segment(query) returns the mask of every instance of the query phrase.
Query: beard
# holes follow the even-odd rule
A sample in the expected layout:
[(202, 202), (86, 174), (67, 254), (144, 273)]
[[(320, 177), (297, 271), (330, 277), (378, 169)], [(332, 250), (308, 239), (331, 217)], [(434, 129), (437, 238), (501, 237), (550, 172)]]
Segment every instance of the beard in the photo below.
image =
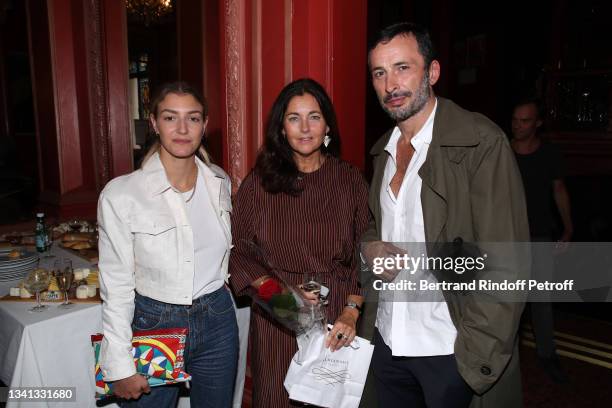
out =
[[(396, 122), (403, 122), (416, 114), (423, 109), (431, 95), (431, 91), (429, 81), (429, 73), (427, 69), (417, 90), (413, 93), (412, 91), (397, 91), (386, 95), (382, 98), (379, 98), (380, 103), (384, 111)], [(414, 99), (405, 107), (394, 109), (387, 107), (386, 102), (399, 96), (411, 98), (414, 94)]]

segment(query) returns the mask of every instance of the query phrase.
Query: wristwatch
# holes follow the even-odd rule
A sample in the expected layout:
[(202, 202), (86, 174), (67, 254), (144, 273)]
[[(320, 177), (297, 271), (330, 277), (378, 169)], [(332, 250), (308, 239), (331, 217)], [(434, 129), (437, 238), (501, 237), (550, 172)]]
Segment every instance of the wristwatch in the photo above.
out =
[(343, 306), (355, 309), (359, 312), (360, 315), (362, 312), (362, 307), (360, 306), (356, 303), (352, 301), (349, 301)]

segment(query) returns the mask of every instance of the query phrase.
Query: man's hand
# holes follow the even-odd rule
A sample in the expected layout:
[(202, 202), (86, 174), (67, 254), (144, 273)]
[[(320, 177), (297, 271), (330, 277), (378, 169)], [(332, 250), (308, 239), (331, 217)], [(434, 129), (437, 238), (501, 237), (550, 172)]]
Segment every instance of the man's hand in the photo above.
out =
[[(376, 278), (379, 278), (387, 282), (392, 282), (400, 271), (401, 270), (395, 268), (389, 269), (383, 269), (379, 274), (378, 271), (374, 271), (375, 259), (393, 258), (398, 254), (402, 255), (406, 253), (405, 251), (396, 246), (391, 243), (382, 241), (374, 241), (370, 242), (362, 243), (361, 252), (364, 257), (366, 262)], [(378, 266), (378, 268), (382, 268), (382, 266)]]
[(571, 239), (572, 234), (571, 230), (566, 229), (558, 240), (555, 246), (553, 253), (556, 256), (565, 253), (569, 248), (569, 243)]
[(113, 394), (118, 397), (126, 400), (133, 399), (137, 399), (144, 393), (150, 393), (150, 388), (147, 379), (143, 376), (139, 374), (135, 374), (131, 376), (114, 382), (113, 383)]

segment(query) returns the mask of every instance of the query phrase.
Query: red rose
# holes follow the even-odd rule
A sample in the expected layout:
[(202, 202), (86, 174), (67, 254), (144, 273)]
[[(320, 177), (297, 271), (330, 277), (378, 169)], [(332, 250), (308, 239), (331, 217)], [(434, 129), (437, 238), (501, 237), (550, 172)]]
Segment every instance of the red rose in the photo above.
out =
[(282, 293), (282, 288), (278, 282), (274, 279), (270, 278), (265, 281), (259, 286), (258, 291), (258, 295), (263, 301), (268, 302), (274, 295)]

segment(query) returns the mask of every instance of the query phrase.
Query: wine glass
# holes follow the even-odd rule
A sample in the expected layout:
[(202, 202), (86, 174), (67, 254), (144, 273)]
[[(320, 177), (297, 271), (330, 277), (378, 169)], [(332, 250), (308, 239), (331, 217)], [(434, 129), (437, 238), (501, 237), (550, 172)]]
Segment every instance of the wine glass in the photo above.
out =
[(311, 293), (318, 296), (319, 300), (319, 304), (324, 306), (328, 304), (329, 289), (323, 278), (322, 274), (312, 273), (306, 273), (304, 276), (304, 280), (300, 287), (305, 292)]
[(71, 260), (67, 259), (64, 259), (64, 268), (57, 273), (56, 274), (56, 278), (59, 289), (63, 292), (64, 296), (64, 300), (59, 306), (59, 308), (66, 309), (73, 307), (74, 303), (70, 302), (68, 296), (68, 292), (70, 288), (73, 281), (74, 274)]
[(327, 304), (322, 297), (323, 293), (328, 294), (328, 289), (321, 282), (322, 276), (316, 273), (304, 273), (303, 283), (299, 285), (300, 290), (309, 294), (315, 295), (315, 300), (312, 300), (312, 295), (307, 298), (305, 307), (301, 311), (300, 321), (307, 327), (311, 327), (318, 324), (322, 327), (326, 327), (325, 322), (325, 313), (322, 306)]
[(41, 268), (37, 268), (29, 273), (24, 282), (24, 286), (30, 293), (34, 292), (36, 295), (36, 299), (37, 305), (27, 310), (31, 312), (41, 312), (49, 307), (45, 305), (41, 305), (40, 300), (40, 292), (48, 288), (50, 281), (51, 274), (45, 269)]
[(316, 274), (312, 273), (305, 273), (303, 283), (299, 286), (304, 292), (313, 294), (319, 297), (321, 289), (321, 284), (317, 280)]
[(323, 306), (327, 306), (329, 302), (328, 298), (330, 291), (329, 286), (325, 279), (323, 275), (319, 275), (317, 281), (320, 285), (319, 297), (320, 303)]

